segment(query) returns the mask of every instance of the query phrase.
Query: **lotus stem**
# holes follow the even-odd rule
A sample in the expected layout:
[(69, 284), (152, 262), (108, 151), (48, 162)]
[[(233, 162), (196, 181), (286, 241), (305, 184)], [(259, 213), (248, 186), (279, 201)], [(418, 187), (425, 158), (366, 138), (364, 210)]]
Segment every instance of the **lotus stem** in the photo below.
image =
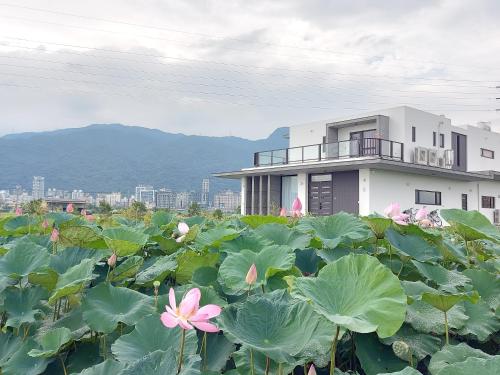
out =
[(253, 350), (250, 347), (250, 363), (251, 375), (255, 375), (254, 364), (253, 354)]
[(444, 314), (445, 326), (445, 333), (446, 345), (449, 345), (449, 339), (448, 326), (448, 322), (447, 313), (445, 310)]
[(340, 331), (340, 327), (341, 326), (337, 325), (336, 332), (334, 340), (332, 344), (331, 351), (331, 361), (330, 359), (331, 364), (330, 371), (330, 375), (334, 375), (335, 365), (335, 356), (338, 339)]
[(283, 371), (282, 363), (280, 362), (278, 365), (278, 375), (282, 375)]
[(203, 352), (203, 365), (202, 367), (203, 371), (206, 371), (207, 361), (207, 347), (206, 349), (207, 343), (207, 334), (205, 331), (203, 335), (202, 343), (200, 351), (200, 356)]
[(183, 355), (185, 342), (185, 337), (186, 333), (185, 329), (182, 329), (181, 338), (180, 349), (179, 362), (177, 372), (177, 374), (179, 374), (182, 368), (183, 359)]
[(58, 356), (59, 358), (63, 369), (64, 375), (67, 375), (67, 371), (66, 367), (64, 363), (64, 361), (61, 356), (61, 355)]
[(413, 359), (411, 347), (410, 346), (409, 355), (408, 361), (410, 365), (410, 367), (414, 368), (413, 367)]
[(268, 375), (269, 374), (270, 362), (270, 358), (266, 356), (266, 360), (265, 375)]

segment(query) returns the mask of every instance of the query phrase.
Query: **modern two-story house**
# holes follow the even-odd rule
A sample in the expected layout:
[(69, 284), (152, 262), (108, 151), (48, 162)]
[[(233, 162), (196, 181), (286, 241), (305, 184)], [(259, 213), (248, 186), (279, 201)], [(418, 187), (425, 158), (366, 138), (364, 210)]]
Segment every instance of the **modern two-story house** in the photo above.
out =
[(380, 213), (392, 202), (399, 202), (403, 208), (417, 208), (425, 206), (429, 209), (450, 208), (460, 208), (480, 211), (494, 222), (500, 222), (500, 133), (493, 132), (487, 123), (480, 123), (476, 126), (454, 126), (449, 118), (404, 106), (364, 114), (354, 117), (314, 122), (290, 127), (289, 136), (289, 148), (255, 152), (253, 166), (239, 171), (219, 173), (215, 176), (241, 180), (241, 214), (270, 214), (275, 206), (290, 209), (294, 199), (298, 196), (303, 204), (303, 212), (315, 215), (329, 215), (342, 211), (365, 215), (376, 212)]

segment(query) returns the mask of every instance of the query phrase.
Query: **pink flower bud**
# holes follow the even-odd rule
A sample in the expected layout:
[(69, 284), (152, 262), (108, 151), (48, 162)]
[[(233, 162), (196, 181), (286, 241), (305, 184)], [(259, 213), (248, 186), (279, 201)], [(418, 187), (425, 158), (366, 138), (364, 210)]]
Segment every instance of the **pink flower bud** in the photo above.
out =
[(17, 207), (15, 211), (15, 215), (17, 216), (21, 216), (23, 213), (22, 209), (23, 208)]
[(71, 203), (69, 203), (66, 208), (66, 212), (71, 213), (73, 213), (74, 209), (73, 204)]
[(42, 223), (42, 228), (45, 229), (49, 226), (49, 224), (47, 220), (48, 219), (44, 219)]
[(108, 258), (107, 263), (110, 267), (114, 267), (116, 263), (117, 258), (116, 253), (114, 253)]
[(317, 375), (315, 368), (316, 367), (312, 364), (310, 367), (307, 375)]
[(247, 284), (251, 285), (255, 283), (257, 279), (257, 272), (256, 265), (254, 264), (252, 264), (247, 273), (245, 280)]
[(50, 241), (55, 242), (57, 242), (59, 237), (59, 231), (55, 228), (53, 228), (51, 233), (50, 240)]
[(280, 216), (282, 217), (286, 217), (287, 216), (287, 212), (285, 208), (281, 208), (280, 212)]
[(296, 197), (294, 201), (293, 202), (292, 207), (292, 211), (301, 211), (302, 209), (302, 204), (300, 199), (298, 198), (300, 197)]

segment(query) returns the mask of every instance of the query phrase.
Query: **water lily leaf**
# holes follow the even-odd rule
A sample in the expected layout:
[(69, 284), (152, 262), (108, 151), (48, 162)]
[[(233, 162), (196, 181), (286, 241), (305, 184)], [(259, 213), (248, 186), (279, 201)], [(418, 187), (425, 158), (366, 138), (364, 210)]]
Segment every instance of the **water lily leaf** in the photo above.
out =
[(328, 264), (320, 270), (316, 278), (301, 277), (296, 279), (292, 288), (292, 295), (311, 302), (316, 310), (332, 322), (352, 331), (364, 333), (376, 331), (380, 337), (388, 337), (396, 333), (404, 322), (406, 310), (406, 297), (398, 279), (388, 268), (384, 266), (374, 257), (365, 254), (361, 255), (350, 254), (341, 258), (335, 262)]
[(458, 233), (467, 241), (482, 239), (488, 239), (496, 242), (500, 242), (500, 233), (496, 227), (491, 223), (489, 219), (477, 211), (466, 211), (458, 209), (443, 209), (439, 211), (443, 219), (447, 221), (454, 229)]
[(55, 255), (51, 255), (50, 263), (49, 267), (54, 270), (59, 274), (63, 274), (70, 268), (81, 263), (84, 259), (92, 259), (96, 263), (111, 253), (108, 249), (107, 251), (101, 250), (93, 250), (84, 248), (73, 247), (69, 248), (66, 248)]
[(29, 232), (29, 225), (36, 225), (36, 222), (34, 218), (27, 215), (22, 215), (18, 216), (11, 217), (6, 220), (3, 225), (3, 229), (11, 234), (24, 234)]
[(283, 224), (287, 224), (289, 220), (285, 217), (274, 216), (268, 215), (263, 216), (261, 215), (247, 215), (240, 218), (241, 221), (249, 226), (254, 229), (260, 226), (261, 225), (273, 223)]
[(217, 228), (210, 229), (204, 232), (199, 233), (196, 239), (195, 244), (201, 247), (220, 247), (223, 242), (230, 241), (236, 238), (240, 235), (240, 232), (234, 229), (230, 228), (220, 227), (215, 227)]
[[(131, 333), (124, 335), (119, 338), (112, 344), (111, 349), (114, 355), (120, 362), (129, 364), (142, 358), (152, 352), (169, 348), (173, 348), (177, 356), (179, 352), (181, 337), (181, 328), (177, 327), (172, 329), (166, 327), (161, 323), (159, 314), (147, 316), (138, 321), (134, 329)], [(198, 346), (198, 340), (195, 330), (190, 330), (186, 332), (186, 338), (184, 352), (185, 356), (195, 354)]]
[(31, 349), (28, 353), (29, 356), (37, 358), (38, 357), (48, 358), (53, 356), (57, 354), (60, 348), (72, 340), (71, 331), (67, 328), (61, 327), (59, 328), (55, 328), (49, 331), (44, 334), (37, 340), (40, 345), (41, 349)]
[(175, 218), (175, 214), (171, 212), (163, 211), (157, 211), (155, 212), (154, 212), (151, 219), (151, 223), (154, 225), (159, 227), (170, 224)]
[(56, 320), (51, 326), (50, 328), (66, 328), (70, 330), (73, 340), (78, 340), (84, 336), (90, 329), (83, 319), (83, 315), (80, 307), (71, 310), (71, 312), (60, 319)]
[(262, 225), (255, 229), (255, 233), (261, 237), (266, 239), (277, 245), (289, 246), (292, 250), (298, 249), (302, 249), (306, 248), (309, 244), (311, 240), (311, 235), (304, 233), (302, 233), (283, 224), (272, 223)]
[(33, 285), (38, 285), (42, 286), (49, 291), (51, 291), (55, 288), (59, 275), (52, 269), (48, 268), (48, 269), (35, 272), (29, 274), (28, 279), (29, 283)]
[(470, 285), (471, 281), (468, 277), (464, 275), (457, 271), (451, 271), (446, 269), (440, 265), (434, 264), (423, 263), (416, 261), (412, 261), (412, 262), (422, 276), (431, 281), (438, 287), (443, 290), (454, 293), (457, 289), (457, 287), (464, 287), (469, 284)]
[(110, 281), (115, 282), (124, 280), (128, 278), (132, 278), (138, 272), (144, 261), (144, 258), (140, 256), (131, 256), (126, 259), (110, 272), (109, 279)]
[(434, 261), (442, 258), (441, 254), (438, 248), (420, 236), (416, 235), (404, 235), (392, 228), (386, 230), (386, 237), (392, 246), (405, 255), (422, 262), (429, 261)]
[[(243, 344), (256, 351), (263, 353), (278, 363), (293, 363), (293, 356), (301, 352), (310, 340), (319, 321), (319, 317), (308, 303), (300, 302), (293, 302), (290, 296), (283, 289), (269, 293), (250, 296), (245, 302), (233, 304), (224, 309), (218, 320), (220, 326), (227, 338), (233, 342)], [(335, 333), (332, 331), (332, 340)]]
[(421, 372), (418, 371), (411, 367), (405, 367), (403, 370), (395, 372), (387, 373), (383, 373), (377, 375), (421, 375)]
[(2, 375), (38, 375), (44, 372), (49, 362), (46, 358), (35, 358), (28, 355), (30, 351), (39, 346), (32, 338), (28, 338), (19, 349), (19, 350), (15, 352), (2, 368)]
[(324, 247), (333, 249), (342, 243), (349, 244), (362, 242), (372, 237), (372, 232), (366, 224), (358, 218), (353, 215), (342, 212), (331, 216), (319, 217), (308, 217), (301, 219), (296, 228), (306, 232), (311, 232), (322, 241)]
[(114, 228), (103, 229), (102, 233), (107, 245), (119, 256), (125, 256), (132, 255), (144, 246), (148, 240), (148, 236), (142, 232), (133, 228), (125, 227), (116, 227)]
[(144, 316), (154, 312), (154, 307), (150, 298), (144, 294), (122, 287), (114, 287), (108, 283), (101, 283), (87, 292), (82, 304), (83, 317), (91, 329), (98, 332), (109, 333), (115, 330), (120, 321), (128, 325), (133, 325)]
[(258, 253), (248, 250), (243, 250), (238, 253), (230, 253), (222, 263), (219, 269), (219, 276), (221, 281), (227, 289), (227, 293), (232, 294), (241, 294), (247, 292), (249, 287), (245, 280), (248, 271), (252, 264), (255, 264), (257, 269), (257, 279), (250, 289), (254, 289), (266, 284), (268, 278), (280, 271), (285, 271), (291, 269), (295, 261), (295, 255), (293, 251), (290, 247), (273, 245), (263, 249)]
[[(247, 375), (252, 373), (250, 368), (251, 358), (251, 349), (244, 345), (239, 348), (239, 350), (233, 353), (233, 358), (235, 362), (237, 374), (242, 375)], [(266, 375), (266, 363), (268, 359), (265, 353), (253, 350), (252, 355), (254, 366), (254, 375)], [(273, 360), (269, 359), (269, 365), (268, 374), (278, 374), (279, 364)], [(296, 366), (296, 364), (283, 363), (282, 367), (286, 374), (291, 373)]]
[(0, 258), (0, 276), (7, 276), (14, 279), (20, 279), (27, 276), (31, 273), (45, 268), (49, 265), (50, 257), (46, 248), (27, 241), (21, 241), (9, 250), (9, 252)]
[(33, 287), (22, 289), (13, 288), (9, 288), (4, 291), (5, 297), (4, 304), (4, 308), (7, 313), (7, 320), (5, 324), (8, 327), (19, 328), (24, 323), (30, 324), (36, 322), (35, 321), (42, 313), (40, 301), (46, 298), (46, 292), (40, 287)]
[(484, 270), (474, 269), (467, 269), (463, 271), (463, 274), (471, 280), (474, 289), (477, 290), (482, 300), (486, 302), (491, 308), (496, 310), (500, 305), (500, 278), (496, 276), (491, 273)]
[[(172, 348), (168, 348), (165, 352), (160, 350), (150, 353), (122, 370), (118, 375), (147, 375), (170, 374), (176, 374), (178, 362), (176, 357), (175, 352)], [(191, 356), (186, 359), (182, 369), (178, 375), (195, 375), (200, 374), (199, 367), (199, 356)]]
[(355, 339), (356, 355), (360, 362), (362, 368), (367, 375), (376, 375), (389, 372), (399, 371), (405, 368), (409, 364), (395, 356), (391, 347), (383, 345), (377, 338), (377, 335), (373, 334), (356, 334)]
[(74, 226), (61, 226), (59, 233), (59, 242), (64, 246), (71, 247), (76, 246), (82, 248), (102, 249), (106, 248), (106, 244), (101, 235), (100, 230), (96, 226), (90, 225), (76, 225)]
[(464, 305), (465, 309), (465, 313), (469, 318), (465, 323), (464, 327), (459, 331), (460, 335), (472, 335), (476, 337), (478, 341), (483, 342), (487, 341), (492, 334), (500, 330), (500, 317), (496, 315), (485, 301), (481, 300), (475, 304), (466, 301)]
[(317, 253), (316, 249), (305, 249), (303, 250), (296, 250), (295, 253), (296, 259), (295, 264), (300, 270), (304, 274), (313, 274), (317, 272), (319, 264), (321, 260)]
[(163, 256), (164, 257), (158, 257), (154, 264), (144, 269), (137, 274), (135, 282), (138, 285), (144, 286), (151, 287), (155, 280), (161, 282), (172, 272), (177, 268), (177, 262), (171, 258)]
[(63, 297), (80, 292), (88, 282), (92, 280), (93, 276), (93, 271), (95, 263), (94, 259), (83, 259), (81, 263), (70, 268), (63, 274), (59, 276), (57, 283), (53, 292), (49, 299), (50, 304)]
[(178, 266), (176, 272), (176, 281), (181, 284), (188, 283), (191, 279), (193, 274), (198, 268), (205, 267), (212, 267), (216, 265), (219, 258), (219, 254), (217, 253), (204, 252), (200, 253), (190, 250), (180, 254), (177, 258), (177, 262)]
[(459, 302), (464, 301), (468, 301), (472, 303), (476, 303), (479, 299), (479, 295), (475, 292), (463, 293), (451, 294), (447, 294), (431, 292), (424, 292), (421, 297), (423, 301), (431, 305), (439, 310), (443, 312), (447, 312), (455, 305)]
[(412, 327), (405, 323), (396, 334), (387, 338), (381, 339), (381, 342), (386, 345), (392, 345), (396, 341), (404, 341), (411, 349), (412, 355), (419, 361), (429, 355), (431, 356), (441, 348), (442, 342), (440, 338), (428, 334), (415, 331)]
[(9, 360), (11, 356), (19, 350), (23, 343), (21, 337), (15, 336), (10, 333), (4, 333), (0, 335), (0, 368), (5, 365), (5, 363)]
[(117, 361), (109, 359), (99, 364), (86, 369), (77, 374), (73, 373), (72, 375), (105, 375), (118, 374), (124, 367), (124, 365)]
[[(420, 332), (430, 333), (434, 333), (442, 335), (445, 331), (444, 320), (444, 313), (431, 305), (425, 302), (417, 300), (409, 306), (408, 304), (406, 321), (416, 330)], [(463, 327), (468, 318), (464, 313), (465, 310), (461, 302), (450, 309), (447, 314), (448, 316), (448, 325), (452, 328), (459, 329)]]
[(392, 223), (392, 219), (387, 218), (378, 216), (366, 216), (368, 217), (363, 217), (361, 218), (370, 228), (378, 239), (382, 239), (385, 237), (385, 233), (388, 228), (391, 227)]
[(254, 231), (248, 234), (242, 235), (231, 241), (225, 242), (221, 245), (221, 250), (228, 253), (233, 252), (239, 252), (244, 249), (250, 250), (255, 252), (259, 252), (264, 247), (269, 246), (273, 243), (269, 240), (257, 235)]
[[(218, 334), (207, 334), (206, 349), (206, 362), (205, 359), (205, 354), (201, 352), (202, 358), (202, 367), (208, 371), (212, 371), (218, 374), (223, 370), (227, 362), (230, 358), (235, 350), (235, 345), (228, 340), (224, 335)], [(200, 340), (200, 346), (202, 341)]]
[[(481, 351), (481, 350), (472, 348), (463, 342), (457, 345), (447, 345), (440, 351), (434, 354), (429, 364), (429, 370), (432, 375), (465, 375), (467, 374), (496, 375), (500, 369), (500, 356), (492, 356)], [(496, 372), (490, 372), (493, 368), (496, 368)], [(469, 360), (474, 358), (474, 362)]]

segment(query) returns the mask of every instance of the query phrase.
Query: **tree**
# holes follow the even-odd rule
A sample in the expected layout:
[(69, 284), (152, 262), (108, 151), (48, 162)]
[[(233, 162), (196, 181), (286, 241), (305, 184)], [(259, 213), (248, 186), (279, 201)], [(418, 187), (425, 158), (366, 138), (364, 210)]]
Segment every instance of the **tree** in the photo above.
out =
[(41, 216), (47, 212), (47, 204), (44, 200), (40, 199), (36, 199), (26, 203), (23, 206), (23, 210), (28, 214), (33, 215), (37, 215)]
[(111, 205), (104, 200), (101, 200), (99, 203), (99, 213), (103, 214), (104, 215), (110, 215), (112, 211), (112, 209)]
[(223, 218), (223, 214), (222, 210), (218, 209), (214, 210), (213, 214), (214, 218), (218, 219), (222, 219)]
[(147, 207), (146, 206), (143, 202), (135, 201), (134, 201), (127, 210), (126, 209), (125, 215), (136, 220), (141, 220), (148, 211)]
[(191, 216), (196, 216), (201, 214), (201, 209), (198, 203), (196, 202), (192, 202), (188, 209), (188, 215)]

